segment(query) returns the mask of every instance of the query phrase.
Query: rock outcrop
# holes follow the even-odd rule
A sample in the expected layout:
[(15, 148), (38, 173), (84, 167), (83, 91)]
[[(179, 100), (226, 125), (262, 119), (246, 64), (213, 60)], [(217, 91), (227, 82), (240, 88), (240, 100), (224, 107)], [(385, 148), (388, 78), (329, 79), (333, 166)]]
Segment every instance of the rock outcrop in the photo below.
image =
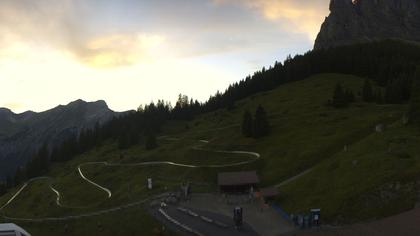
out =
[(330, 7), (330, 14), (322, 25), (321, 29), (315, 42), (314, 49), (328, 48), (343, 45), (387, 39), (400, 39), (412, 41), (420, 41), (420, 0), (331, 0)]

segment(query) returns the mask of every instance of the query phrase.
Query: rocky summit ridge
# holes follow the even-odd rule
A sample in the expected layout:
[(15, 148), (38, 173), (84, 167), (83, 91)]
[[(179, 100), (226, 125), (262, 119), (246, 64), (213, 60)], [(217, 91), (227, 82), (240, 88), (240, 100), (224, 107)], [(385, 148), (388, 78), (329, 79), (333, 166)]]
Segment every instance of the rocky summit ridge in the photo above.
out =
[(411, 41), (420, 41), (420, 0), (331, 0), (330, 5), (330, 15), (326, 18), (316, 39), (314, 49), (322, 49), (357, 43), (361, 43), (387, 39), (401, 39)]
[(77, 100), (65, 105), (60, 105), (47, 111), (37, 112), (28, 111), (23, 113), (17, 114), (6, 108), (0, 108), (0, 182), (5, 176), (13, 174), (17, 167), (24, 166), (34, 153), (41, 145), (46, 143), (51, 147), (59, 144), (72, 135), (78, 134), (81, 129), (94, 127), (98, 123), (103, 123), (119, 115), (125, 114), (125, 112), (120, 113), (112, 111), (105, 102), (101, 100), (94, 102), (86, 102), (82, 100)]

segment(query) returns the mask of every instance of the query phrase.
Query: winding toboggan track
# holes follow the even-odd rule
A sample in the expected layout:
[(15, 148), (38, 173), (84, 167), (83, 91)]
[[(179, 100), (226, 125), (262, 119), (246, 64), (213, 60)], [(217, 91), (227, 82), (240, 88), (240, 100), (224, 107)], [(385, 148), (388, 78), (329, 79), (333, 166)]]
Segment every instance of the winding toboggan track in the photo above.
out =
[[(192, 149), (216, 153), (244, 155), (250, 156), (250, 160), (247, 160), (229, 164), (209, 165), (198, 165), (186, 164), (169, 161), (156, 161), (133, 163), (120, 163), (98, 162), (88, 162), (78, 165), (77, 170), (81, 178), (88, 183), (106, 193), (108, 199), (112, 197), (112, 191), (109, 189), (97, 183), (92, 179), (88, 178), (83, 172), (82, 168), (86, 166), (95, 165), (100, 165), (112, 167), (130, 167), (151, 166), (164, 165), (188, 168), (222, 168), (239, 166), (255, 162), (256, 161), (261, 158), (260, 154), (255, 152), (243, 151), (214, 150), (201, 148), (202, 146), (210, 142), (206, 140), (199, 140), (200, 144), (192, 148)], [(140, 205), (151, 199), (149, 198), (144, 199), (135, 202), (120, 206), (88, 213), (76, 215), (71, 215), (59, 217), (22, 218), (7, 216), (4, 211), (21, 193), (30, 184), (39, 180), (48, 180), (50, 189), (56, 196), (56, 205), (63, 208), (88, 208), (90, 207), (77, 207), (67, 206), (61, 203), (61, 195), (59, 191), (53, 187), (54, 180), (50, 177), (38, 177), (29, 180), (22, 185), (16, 192), (0, 209), (1, 216), (5, 219), (10, 220), (35, 222), (58, 221), (63, 221), (88, 217), (101, 215)], [(158, 138), (173, 141), (180, 140), (177, 138), (170, 138), (166, 136), (163, 136)], [(221, 128), (217, 128), (217, 130), (233, 127), (232, 126)]]

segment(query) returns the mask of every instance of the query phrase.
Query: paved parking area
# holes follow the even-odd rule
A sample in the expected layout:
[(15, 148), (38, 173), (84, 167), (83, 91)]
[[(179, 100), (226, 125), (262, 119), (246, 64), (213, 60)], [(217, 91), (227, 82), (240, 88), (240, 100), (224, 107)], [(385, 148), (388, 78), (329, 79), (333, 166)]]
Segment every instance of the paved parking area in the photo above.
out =
[(271, 208), (262, 209), (261, 202), (257, 201), (245, 203), (228, 203), (230, 201), (218, 194), (193, 194), (192, 199), (186, 202), (182, 202), (181, 205), (190, 208), (211, 212), (229, 217), (231, 220), (233, 213), (233, 208), (236, 206), (241, 206), (244, 211), (244, 221), (248, 223), (259, 235), (266, 236), (277, 236), (289, 232), (294, 231), (294, 226), (283, 218), (278, 212)]
[[(189, 232), (181, 227), (177, 226), (175, 223), (171, 222), (164, 216), (159, 212), (159, 208), (155, 208), (151, 209), (151, 213), (160, 221), (166, 225), (170, 229), (183, 235), (196, 235), (211, 236), (215, 235), (220, 236), (258, 236), (258, 234), (247, 224), (239, 231), (235, 229), (233, 223), (232, 219), (228, 217), (223, 215), (210, 212), (193, 209), (188, 209), (197, 214), (199, 216), (193, 216), (179, 210), (178, 210), (176, 206), (168, 206), (163, 209), (168, 216), (188, 227), (197, 233)], [(201, 215), (209, 219), (211, 219), (225, 225), (224, 227), (213, 223), (210, 223), (200, 218)]]

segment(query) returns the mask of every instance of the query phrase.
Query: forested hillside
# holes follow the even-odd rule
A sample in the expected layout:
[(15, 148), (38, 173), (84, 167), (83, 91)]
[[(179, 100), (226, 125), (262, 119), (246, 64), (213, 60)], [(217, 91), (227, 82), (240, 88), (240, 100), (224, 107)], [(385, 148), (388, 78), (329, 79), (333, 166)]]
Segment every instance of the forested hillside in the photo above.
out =
[(93, 129), (87, 129), (72, 137), (58, 146), (51, 147), (41, 147), (39, 151), (47, 149), (51, 150), (47, 161), (37, 160), (43, 155), (35, 154), (33, 159), (27, 168), (23, 167), (18, 169), (17, 177), (10, 176), (6, 185), (10, 187), (20, 183), (24, 179), (41, 175), (48, 169), (49, 161), (65, 161), (98, 145), (104, 141), (110, 139), (116, 140), (122, 149), (139, 143), (152, 142), (156, 135), (167, 120), (191, 120), (197, 115), (225, 108), (229, 110), (234, 109), (238, 101), (257, 93), (271, 90), (283, 84), (304, 79), (311, 75), (322, 73), (337, 73), (350, 74), (368, 78), (380, 88), (375, 90), (373, 96), (376, 103), (399, 104), (406, 103), (410, 98), (412, 82), (417, 64), (420, 60), (420, 47), (414, 44), (393, 40), (379, 42), (346, 46), (330, 49), (311, 51), (305, 54), (287, 58), (283, 63), (276, 62), (273, 66), (261, 70), (230, 86), (222, 93), (218, 92), (203, 103), (190, 99), (185, 95), (180, 95), (177, 102), (174, 106), (164, 101), (159, 101), (139, 108), (136, 112), (112, 120), (102, 126), (98, 126)]

